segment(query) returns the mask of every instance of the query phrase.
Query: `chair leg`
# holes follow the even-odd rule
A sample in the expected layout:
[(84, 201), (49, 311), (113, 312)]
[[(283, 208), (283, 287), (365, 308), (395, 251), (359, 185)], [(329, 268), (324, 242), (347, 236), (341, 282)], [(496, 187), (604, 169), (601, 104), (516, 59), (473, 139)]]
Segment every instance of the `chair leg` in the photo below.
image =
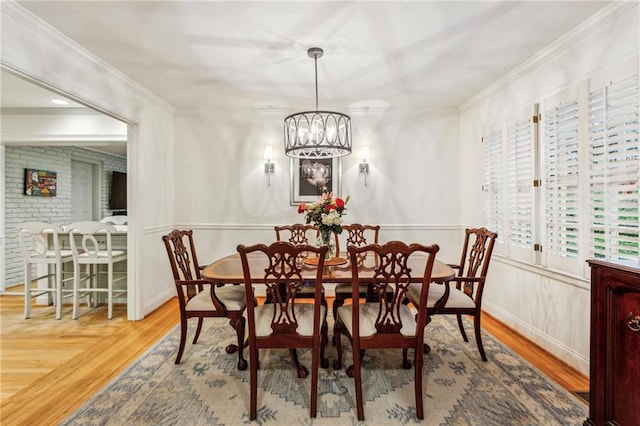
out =
[(415, 352), (414, 369), (415, 399), (416, 397), (416, 415), (419, 420), (424, 419), (423, 394), (422, 387), (422, 379), (423, 375), (422, 374), (423, 360), (422, 351), (418, 350), (421, 348), (416, 348)]
[(74, 262), (74, 266), (73, 289), (73, 302), (72, 319), (76, 320), (78, 317), (79, 291), (80, 279), (80, 265)]
[(468, 339), (464, 329), (462, 320), (462, 316), (461, 314), (457, 314), (456, 316), (460, 331), (464, 341), (468, 343)]
[(329, 360), (325, 356), (325, 349), (328, 342), (328, 326), (326, 320), (322, 324), (320, 340), (320, 364), (323, 369), (329, 368)]
[[(107, 290), (108, 306), (108, 320), (112, 319), (113, 313), (113, 263), (110, 263), (107, 265), (108, 269), (108, 280), (107, 284), (108, 288)], [(99, 265), (97, 267), (99, 270)]]
[[(310, 417), (315, 418), (317, 414), (318, 373), (319, 369), (319, 357), (321, 360), (321, 352), (320, 354), (317, 346), (312, 349), (311, 383), (311, 390), (310, 413)], [(317, 340), (316, 341), (314, 346), (320, 344), (321, 349), (323, 344)], [(326, 343), (326, 322), (324, 326), (325, 338), (325, 345)]]
[(24, 292), (25, 296), (24, 305), (24, 315), (25, 319), (30, 318), (31, 308), (31, 265), (26, 263), (25, 268), (25, 275)]
[(362, 387), (361, 366), (361, 359), (360, 352), (354, 346), (353, 351), (353, 359), (354, 363), (353, 368), (353, 373), (355, 381), (355, 390), (356, 396), (357, 414), (358, 420), (362, 421), (364, 420), (363, 397)]
[(403, 355), (402, 366), (404, 369), (410, 369), (412, 365), (411, 366), (411, 362), (408, 359), (408, 350), (407, 348), (403, 348), (402, 351)]
[(345, 298), (341, 295), (342, 294), (336, 293), (332, 308), (332, 312), (334, 320), (338, 319), (337, 318), (337, 311), (339, 307), (344, 305)]
[(187, 329), (187, 318), (181, 316), (181, 333), (178, 353), (176, 359), (175, 364), (179, 364), (181, 360), (185, 346), (186, 341)]
[(196, 344), (200, 334), (202, 328), (203, 322), (203, 317), (199, 317), (198, 320), (197, 328), (195, 334), (192, 344)]
[(87, 307), (96, 307), (98, 304), (98, 300), (99, 298), (97, 292), (93, 291), (97, 286), (94, 282), (98, 280), (98, 273), (94, 269), (94, 265), (90, 264), (86, 264), (86, 270), (87, 278), (85, 287), (87, 291), (86, 290)]
[(309, 372), (308, 370), (304, 365), (300, 364), (298, 356), (297, 351), (296, 349), (289, 349), (289, 353), (292, 360), (296, 368), (297, 372), (298, 378), (305, 378), (307, 377)]
[(62, 311), (62, 263), (56, 263), (55, 266), (56, 270), (55, 275), (56, 284), (55, 282), (56, 290), (55, 288), (56, 298), (56, 319), (61, 319)]
[(237, 366), (239, 370), (246, 370), (248, 364), (247, 363), (243, 356), (244, 343), (245, 317), (241, 317), (237, 319), (231, 319), (230, 322), (231, 326), (236, 330), (237, 338), (237, 345), (233, 344), (229, 344), (225, 349), (226, 353), (229, 354), (233, 353), (237, 351), (239, 357)]
[(333, 334), (333, 338), (336, 348), (337, 354), (337, 358), (332, 365), (335, 370), (340, 370), (342, 367), (342, 351), (340, 333), (340, 324), (337, 320), (334, 324)]
[(481, 329), (480, 324), (481, 320), (480, 313), (477, 313), (474, 317), (474, 328), (476, 341), (478, 349), (480, 353), (481, 357), (484, 362), (487, 362), (487, 359), (483, 346), (481, 334)]
[(257, 378), (258, 362), (258, 349), (250, 346), (250, 412), (249, 416), (250, 420), (256, 420), (257, 404)]

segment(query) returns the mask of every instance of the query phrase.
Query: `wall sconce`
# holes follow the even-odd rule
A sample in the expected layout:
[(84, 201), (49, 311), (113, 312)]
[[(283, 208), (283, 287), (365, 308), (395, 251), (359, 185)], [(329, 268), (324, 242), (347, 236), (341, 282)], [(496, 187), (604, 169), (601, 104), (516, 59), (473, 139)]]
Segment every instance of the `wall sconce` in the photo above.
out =
[(369, 157), (369, 147), (367, 146), (363, 146), (361, 151), (362, 161), (359, 165), (359, 169), (360, 173), (364, 173), (364, 186), (367, 187), (367, 176), (369, 172), (369, 165), (368, 161)]
[(275, 172), (275, 164), (271, 161), (272, 157), (272, 146), (266, 145), (264, 151), (264, 160), (265, 158), (264, 170), (268, 177), (268, 187), (270, 187), (270, 175)]

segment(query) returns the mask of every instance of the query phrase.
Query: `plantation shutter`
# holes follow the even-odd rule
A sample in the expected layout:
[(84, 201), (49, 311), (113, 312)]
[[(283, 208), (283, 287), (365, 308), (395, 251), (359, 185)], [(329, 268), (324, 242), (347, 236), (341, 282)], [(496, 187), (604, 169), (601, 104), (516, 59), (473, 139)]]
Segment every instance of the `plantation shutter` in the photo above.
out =
[(639, 100), (639, 86), (637, 74), (591, 92), (589, 96), (589, 144), (590, 172), (589, 181), (591, 194), (589, 239), (590, 247), (590, 256), (598, 258), (617, 259), (628, 259), (640, 257), (638, 244), (639, 238), (640, 179)]
[(484, 183), (483, 188), (485, 195), (485, 227), (498, 234), (497, 242), (500, 243), (504, 242), (504, 194), (503, 139), (502, 131), (493, 130), (483, 137)]
[(550, 107), (546, 104), (542, 119), (544, 136), (543, 140), (544, 158), (543, 178), (545, 238), (543, 250), (546, 266), (576, 274), (582, 274), (580, 242), (579, 168), (578, 107), (577, 95), (567, 100)]
[(506, 237), (509, 257), (521, 260), (531, 261), (533, 257), (533, 231), (534, 209), (534, 195), (533, 186), (534, 172), (533, 145), (534, 125), (530, 110), (525, 110), (517, 117), (509, 118), (507, 122), (506, 202), (507, 206), (507, 233)]

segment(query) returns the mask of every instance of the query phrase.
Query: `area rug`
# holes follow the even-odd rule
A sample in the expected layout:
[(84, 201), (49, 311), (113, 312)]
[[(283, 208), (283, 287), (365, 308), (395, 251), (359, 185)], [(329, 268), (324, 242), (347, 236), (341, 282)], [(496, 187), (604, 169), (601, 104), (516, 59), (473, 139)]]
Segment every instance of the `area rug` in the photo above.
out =
[[(432, 349), (425, 357), (424, 369), (425, 419), (419, 422), (415, 415), (413, 371), (401, 369), (401, 350), (371, 350), (366, 353), (363, 366), (363, 378), (365, 421), (357, 421), (353, 380), (346, 376), (345, 370), (321, 369), (319, 378), (318, 415), (315, 419), (309, 417), (310, 378), (298, 379), (286, 350), (269, 350), (261, 352), (261, 366), (258, 377), (258, 417), (253, 423), (260, 425), (400, 425), (413, 424), (436, 425), (580, 425), (587, 416), (588, 407), (484, 331), (483, 340), (489, 360), (483, 363), (474, 342), (464, 343), (454, 319), (437, 315), (427, 328), (426, 337)], [(224, 348), (235, 336), (226, 320), (206, 319), (198, 344), (192, 345), (188, 339), (181, 365), (174, 364), (180, 328), (173, 329), (150, 350), (64, 421), (64, 425), (234, 425), (251, 423), (248, 417), (249, 395), (249, 372), (236, 370), (237, 356), (226, 354)], [(301, 350), (300, 357), (303, 364), (310, 365), (310, 352)], [(335, 359), (335, 347), (328, 345), (329, 359)], [(351, 365), (351, 352), (345, 357), (345, 365)], [(472, 325), (467, 321), (467, 329), (472, 332)], [(189, 325), (194, 333), (195, 321)]]

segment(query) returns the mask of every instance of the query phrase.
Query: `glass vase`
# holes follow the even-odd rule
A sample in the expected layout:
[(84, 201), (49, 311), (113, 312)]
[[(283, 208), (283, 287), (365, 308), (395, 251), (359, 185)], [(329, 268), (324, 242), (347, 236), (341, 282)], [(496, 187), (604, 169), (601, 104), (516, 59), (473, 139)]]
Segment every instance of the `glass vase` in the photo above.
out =
[(327, 251), (325, 256), (325, 260), (329, 260), (333, 258), (335, 254), (336, 248), (334, 236), (332, 231), (329, 230), (325, 231), (320, 231), (320, 235), (318, 236), (317, 243), (318, 247), (325, 245), (328, 247), (328, 251)]

